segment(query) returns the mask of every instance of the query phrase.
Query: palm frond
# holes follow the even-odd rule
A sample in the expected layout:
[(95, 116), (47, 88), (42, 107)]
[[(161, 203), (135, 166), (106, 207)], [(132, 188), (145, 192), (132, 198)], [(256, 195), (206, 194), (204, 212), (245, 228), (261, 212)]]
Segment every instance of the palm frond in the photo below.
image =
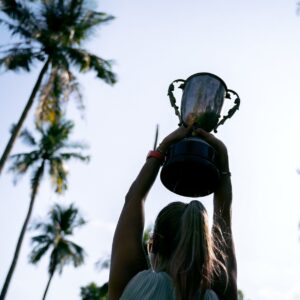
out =
[(73, 242), (69, 241), (67, 242), (69, 243), (71, 250), (72, 248), (72, 255), (71, 260), (75, 268), (76, 267), (77, 267), (84, 263), (84, 261), (86, 254), (83, 248), (77, 244)]
[(56, 224), (55, 227), (59, 228), (60, 234), (66, 235), (70, 235), (73, 234), (73, 230), (76, 228), (81, 226), (85, 224), (86, 222), (80, 214), (78, 208), (75, 207), (73, 203), (68, 206), (69, 207), (64, 207), (58, 204), (54, 204), (52, 208), (49, 213), (49, 219), (51, 220), (51, 224)]
[(67, 161), (71, 159), (75, 159), (79, 160), (83, 162), (89, 162), (90, 160), (90, 156), (81, 154), (82, 153), (71, 152), (67, 152), (65, 153), (60, 153), (60, 157), (63, 161)]
[(84, 263), (85, 253), (82, 247), (70, 241), (62, 239), (60, 239), (60, 241), (52, 252), (49, 267), (49, 271), (55, 264), (57, 269), (60, 274), (62, 273), (63, 267), (71, 263), (76, 267), (80, 266)]
[(65, 167), (62, 159), (58, 158), (54, 158), (56, 159), (51, 159), (50, 164), (50, 175), (52, 180), (52, 184), (54, 187), (56, 193), (60, 194), (64, 192), (67, 188), (68, 187), (67, 182), (67, 176), (68, 172)]
[(51, 245), (51, 241), (48, 240), (47, 242), (38, 243), (31, 251), (30, 255), (29, 256), (29, 262), (33, 264), (35, 264), (39, 262), (40, 260), (45, 254), (49, 249)]
[(66, 104), (69, 101), (70, 97), (71, 96), (76, 102), (77, 109), (79, 110), (83, 118), (85, 107), (83, 100), (83, 97), (80, 88), (80, 84), (77, 79), (75, 75), (69, 70), (68, 71), (64, 71), (68, 74), (67, 78), (70, 79), (67, 81), (64, 89), (63, 100)]
[(116, 81), (116, 77), (112, 70), (111, 61), (105, 60), (95, 55), (94, 55), (83, 49), (69, 47), (65, 47), (64, 50), (66, 54), (70, 60), (74, 65), (78, 67), (80, 72), (87, 72), (92, 70), (96, 72), (97, 77), (103, 80), (109, 84), (114, 84)]
[(60, 227), (61, 219), (62, 212), (64, 208), (60, 205), (56, 203), (56, 204), (53, 205), (48, 214), (50, 224), (52, 224), (52, 226), (59, 228), (60, 231), (61, 229), (61, 225)]
[(7, 51), (7, 55), (1, 58), (0, 59), (0, 66), (4, 66), (7, 70), (11, 70), (16, 71), (22, 69), (28, 71), (30, 71), (30, 69), (33, 63), (36, 58), (40, 57), (40, 53), (34, 53), (31, 48), (14, 48)]
[(61, 119), (60, 122), (52, 124), (49, 127), (46, 133), (47, 135), (56, 137), (59, 140), (63, 140), (63, 143), (60, 143), (63, 145), (66, 140), (68, 140), (69, 136), (71, 132), (74, 127), (74, 122), (70, 121), (72, 120)]
[(46, 235), (50, 238), (56, 235), (59, 229), (57, 226), (53, 226), (53, 224), (49, 222), (50, 223), (39, 221), (41, 222), (32, 222), (32, 223), (29, 228), (29, 230), (39, 230), (42, 234)]
[(97, 77), (103, 80), (107, 83), (112, 85), (112, 84), (116, 83), (116, 76), (112, 71), (112, 67), (113, 61), (109, 60), (104, 60), (99, 57), (95, 55), (91, 55), (91, 69), (93, 69), (96, 73)]
[(51, 243), (52, 234), (48, 232), (47, 233), (38, 235), (31, 238), (31, 243), (33, 244), (37, 244), (41, 245), (42, 244), (46, 244)]
[(83, 225), (87, 222), (80, 216), (79, 211), (74, 205), (73, 202), (68, 208), (63, 210), (61, 216), (61, 221), (60, 226), (61, 224), (61, 229), (64, 233), (64, 235), (72, 235), (74, 229)]
[(53, 66), (51, 71), (42, 88), (40, 92), (39, 99), (39, 104), (36, 111), (36, 120), (39, 124), (42, 122), (47, 122), (54, 123), (58, 121), (65, 113), (66, 109), (66, 105), (69, 101), (71, 94), (75, 98), (78, 104), (78, 108), (82, 111), (84, 107), (82, 100), (82, 96), (80, 92), (79, 84), (75, 76), (69, 71), (62, 68), (58, 68), (57, 66)]
[(89, 145), (84, 142), (67, 142), (64, 144), (64, 148), (69, 149), (77, 149), (84, 150), (89, 149)]
[(10, 32), (12, 37), (13, 36), (18, 34), (23, 36), (22, 37), (26, 40), (25, 41), (29, 42), (30, 41), (32, 37), (32, 33), (26, 29), (19, 25), (17, 25), (6, 20), (2, 18), (0, 18), (0, 24), (3, 24)]
[(111, 21), (116, 18), (115, 17), (111, 15), (107, 14), (103, 12), (98, 12), (90, 10), (87, 10), (82, 18), (81, 17), (80, 23), (85, 30), (86, 30), (96, 26), (95, 25), (106, 23)]
[(37, 163), (39, 156), (39, 151), (32, 151), (28, 153), (21, 153), (10, 156), (10, 159), (12, 163), (9, 169), (12, 172), (17, 176), (24, 174), (28, 169), (28, 168), (32, 167)]
[(13, 35), (17, 34), (26, 39), (29, 38), (33, 38), (39, 30), (40, 26), (38, 19), (35, 15), (33, 9), (27, 6), (20, 2), (13, 0), (1, 0), (1, 5), (2, 3), (1, 9), (10, 19), (14, 21), (16, 25), (10, 24), (15, 26), (10, 28)]
[(21, 138), (23, 142), (29, 146), (36, 146), (37, 144), (37, 143), (34, 137), (30, 131), (26, 129), (24, 129), (20, 134), (20, 138)]
[[(36, 110), (36, 122), (40, 125), (45, 122), (55, 123), (62, 115), (60, 99), (63, 92), (63, 88), (60, 81), (56, 80), (58, 69), (56, 68), (52, 68), (50, 73), (40, 91), (39, 98), (39, 102), (38, 106)], [(54, 85), (56, 81), (58, 84)]]
[(64, 143), (68, 140), (70, 134), (75, 124), (71, 121), (63, 119), (61, 119), (56, 122), (49, 124), (42, 124), (39, 130), (42, 136), (40, 143), (40, 147), (46, 155), (48, 160), (55, 157), (57, 152), (58, 152), (64, 147)]
[(83, 39), (84, 39), (95, 31), (97, 25), (101, 25), (110, 21), (114, 19), (114, 17), (105, 13), (101, 12), (98, 12), (90, 10), (85, 10), (80, 17), (77, 18), (77, 22), (75, 26), (74, 27), (74, 32), (73, 39), (76, 44), (80, 45)]

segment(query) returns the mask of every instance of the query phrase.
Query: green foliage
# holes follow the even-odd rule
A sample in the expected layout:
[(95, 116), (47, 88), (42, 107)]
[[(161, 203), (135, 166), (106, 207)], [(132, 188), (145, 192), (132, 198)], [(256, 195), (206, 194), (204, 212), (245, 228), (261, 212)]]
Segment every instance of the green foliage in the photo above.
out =
[[(40, 166), (46, 164), (48, 167), (48, 171), (50, 175), (55, 192), (62, 193), (67, 189), (67, 178), (68, 172), (66, 168), (65, 163), (71, 159), (75, 159), (83, 161), (89, 161), (89, 156), (84, 155), (79, 151), (67, 151), (71, 148), (83, 150), (87, 147), (83, 144), (77, 143), (69, 143), (69, 137), (75, 125), (70, 121), (62, 119), (60, 123), (43, 124), (43, 126), (37, 126), (37, 130), (40, 136), (39, 141), (34, 137), (31, 132), (25, 129), (20, 136), (26, 144), (32, 146), (33, 150), (29, 152), (16, 154), (11, 156), (12, 166), (10, 167), (10, 171), (14, 172), (16, 180), (22, 175), (27, 172), (28, 169), (32, 169), (32, 189), (37, 183), (35, 180), (38, 169), (39, 170)], [(41, 180), (41, 176), (37, 179)]]
[(48, 213), (48, 220), (36, 222), (31, 226), (31, 230), (39, 231), (38, 235), (32, 237), (31, 241), (32, 245), (32, 249), (29, 258), (30, 263), (36, 264), (50, 250), (50, 260), (48, 270), (49, 274), (51, 274), (57, 270), (60, 274), (62, 271), (64, 266), (71, 263), (74, 267), (78, 267), (84, 263), (84, 256), (85, 256), (83, 248), (67, 238), (74, 234), (74, 229), (80, 227), (85, 224), (85, 220), (81, 216), (78, 209), (72, 204), (67, 207), (63, 207), (58, 204), (55, 204)]
[(15, 49), (10, 49), (6, 51), (6, 56), (0, 59), (0, 65), (3, 65), (6, 69), (16, 71), (23, 69), (29, 72), (33, 61), (35, 57), (35, 55), (30, 48), (21, 48), (23, 49), (13, 48)]
[(105, 284), (101, 286), (97, 286), (96, 283), (91, 283), (84, 287), (81, 287), (81, 293), (80, 291), (81, 300), (105, 300), (107, 296), (108, 290), (108, 285), (106, 282)]
[[(64, 163), (72, 159), (78, 159), (84, 161), (88, 161), (89, 157), (84, 155), (77, 151), (75, 152), (66, 151), (71, 148), (78, 149), (84, 149), (84, 145), (73, 143), (74, 147), (69, 142), (69, 136), (74, 126), (72, 122), (60, 118), (60, 123), (46, 123), (41, 126), (37, 126), (37, 130), (41, 138), (37, 139), (28, 130), (24, 130), (21, 134), (21, 138), (30, 146), (33, 148), (30, 152), (19, 153), (11, 156), (12, 165), (9, 170), (15, 173), (16, 179), (24, 174), (31, 169), (31, 184), (30, 203), (17, 243), (13, 259), (4, 283), (1, 293), (1, 300), (5, 297), (17, 262), (23, 241), (26, 229), (32, 213), (35, 201), (41, 181), (46, 169), (50, 175), (54, 189), (58, 193), (64, 192), (67, 188), (67, 177), (68, 173)], [(63, 257), (68, 257), (68, 255), (75, 265), (81, 264), (81, 260), (80, 256), (74, 257), (70, 254), (81, 251), (76, 244), (69, 246), (65, 244), (64, 240), (60, 240), (60, 252), (56, 254), (56, 249), (52, 254), (52, 266), (62, 266), (59, 262), (60, 256), (64, 251)], [(45, 243), (42, 248), (36, 249), (34, 261), (38, 261), (49, 248)], [(51, 275), (49, 282), (50, 283), (52, 277)]]
[(80, 102), (79, 108), (83, 108), (79, 85), (75, 75), (71, 70), (72, 65), (76, 67), (79, 72), (95, 71), (97, 77), (109, 84), (115, 84), (116, 77), (112, 70), (112, 61), (104, 59), (84, 49), (83, 44), (95, 31), (99, 26), (107, 23), (114, 18), (110, 15), (90, 9), (87, 0), (59, 0), (45, 1), (41, 0), (31, 1), (25, 1), (1, 0), (0, 7), (4, 17), (0, 18), (0, 24), (7, 27), (13, 37), (17, 37), (16, 43), (1, 47), (3, 55), (0, 59), (0, 68), (13, 71), (24, 70), (30, 72), (35, 63), (42, 61), (50, 63), (40, 90), (38, 107), (36, 117), (39, 122), (46, 121), (53, 122), (62, 115), (63, 105), (72, 93)]
[(238, 300), (244, 300), (244, 295), (242, 291), (242, 290), (239, 289), (238, 292)]

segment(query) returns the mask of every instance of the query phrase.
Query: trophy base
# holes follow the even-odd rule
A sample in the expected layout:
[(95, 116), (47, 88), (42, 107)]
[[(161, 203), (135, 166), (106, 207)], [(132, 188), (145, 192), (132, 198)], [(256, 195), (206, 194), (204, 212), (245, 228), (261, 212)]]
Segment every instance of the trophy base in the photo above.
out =
[(210, 194), (214, 192), (218, 184), (220, 177), (219, 169), (216, 167), (215, 160), (216, 153), (213, 147), (198, 137), (189, 137), (171, 146), (167, 154), (166, 161), (163, 166), (160, 175), (163, 185), (170, 191), (182, 196), (191, 197), (202, 197)]

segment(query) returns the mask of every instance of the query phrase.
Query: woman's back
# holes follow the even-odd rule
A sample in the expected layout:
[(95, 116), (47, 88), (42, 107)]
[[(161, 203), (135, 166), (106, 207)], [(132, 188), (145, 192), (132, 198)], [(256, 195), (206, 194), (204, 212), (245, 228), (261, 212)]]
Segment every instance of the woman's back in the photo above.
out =
[[(119, 300), (141, 300), (139, 299), (148, 300), (176, 300), (175, 291), (172, 281), (171, 277), (165, 272), (156, 272), (150, 269), (138, 273), (128, 284), (125, 289), (124, 292)], [(204, 300), (219, 300), (218, 296), (211, 290), (207, 290), (204, 296)], [(195, 296), (195, 300), (199, 300), (201, 299)]]

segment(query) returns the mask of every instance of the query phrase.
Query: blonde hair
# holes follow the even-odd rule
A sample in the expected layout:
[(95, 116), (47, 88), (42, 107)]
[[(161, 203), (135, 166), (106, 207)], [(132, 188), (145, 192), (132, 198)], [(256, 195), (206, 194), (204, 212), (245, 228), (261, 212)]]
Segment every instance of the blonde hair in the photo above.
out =
[[(218, 274), (221, 268), (226, 271), (225, 266), (216, 258), (214, 242), (209, 229), (208, 220), (208, 216), (205, 208), (201, 202), (194, 200), (187, 204), (180, 202), (174, 202), (168, 205), (158, 214), (154, 228), (153, 247), (152, 251), (155, 255), (154, 269), (163, 270), (169, 273), (173, 280), (175, 287), (177, 300), (189, 300), (193, 298), (198, 291), (202, 297), (206, 289), (210, 288), (214, 275)], [(220, 255), (220, 249), (217, 250)]]

